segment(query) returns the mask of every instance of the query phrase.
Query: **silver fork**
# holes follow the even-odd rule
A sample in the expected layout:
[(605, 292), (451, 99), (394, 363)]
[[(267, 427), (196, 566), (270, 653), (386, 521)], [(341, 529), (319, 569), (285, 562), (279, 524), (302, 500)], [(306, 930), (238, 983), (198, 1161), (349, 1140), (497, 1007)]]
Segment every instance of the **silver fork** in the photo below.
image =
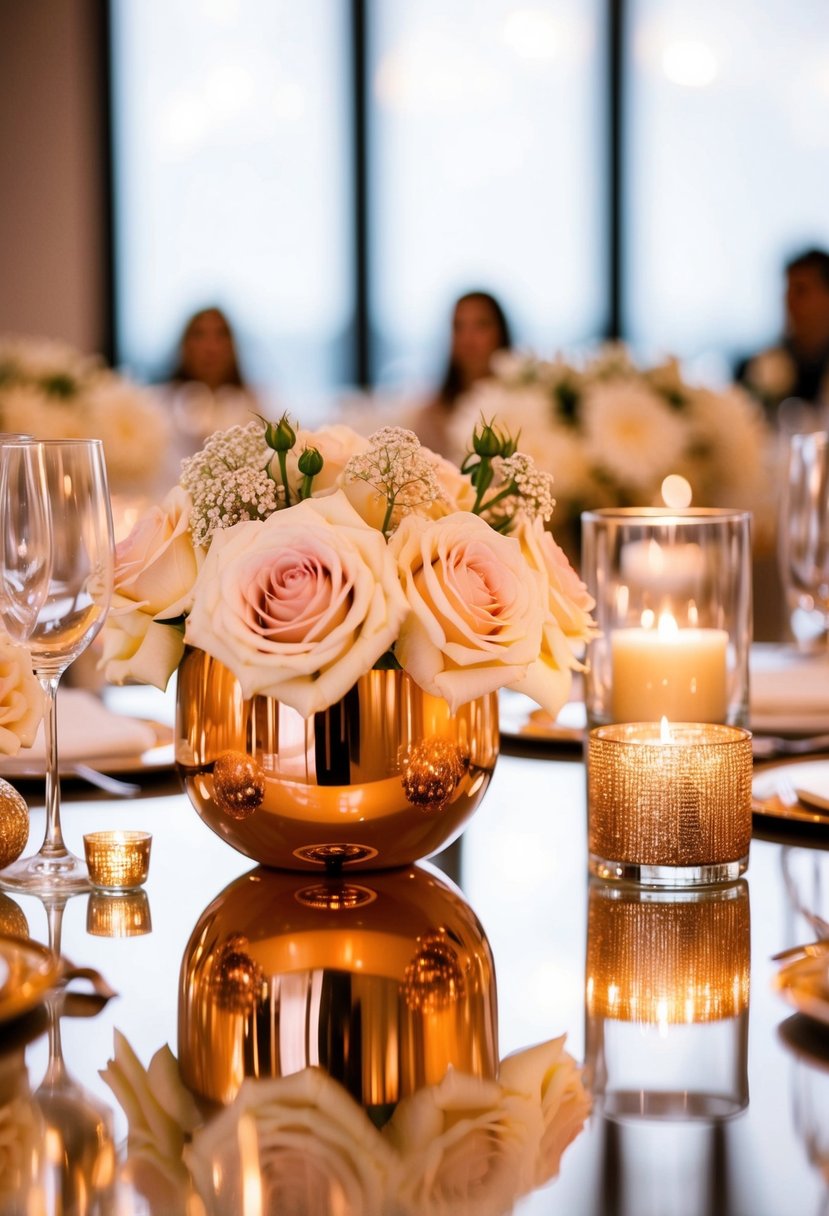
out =
[(74, 762), (71, 766), (73, 773), (90, 784), (116, 797), (133, 797), (141, 791), (141, 785), (121, 780), (92, 768), (80, 762)]

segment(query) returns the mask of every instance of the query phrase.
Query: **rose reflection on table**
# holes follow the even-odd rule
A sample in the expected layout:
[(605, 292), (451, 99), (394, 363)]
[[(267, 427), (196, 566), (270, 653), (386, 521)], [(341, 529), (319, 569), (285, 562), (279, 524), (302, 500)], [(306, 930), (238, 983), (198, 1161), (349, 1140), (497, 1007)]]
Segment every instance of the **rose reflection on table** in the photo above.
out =
[(103, 1075), (127, 1113), (130, 1131), (122, 1182), (147, 1197), (153, 1211), (351, 1213), (500, 1213), (559, 1173), (561, 1154), (582, 1128), (590, 1106), (577, 1064), (564, 1049), (564, 1036), (498, 1061), (495, 978), (490, 947), (477, 918), (454, 886), (423, 863), (398, 871), (336, 879), (258, 869), (233, 882), (205, 911), (194, 929), (182, 962), (179, 1001), (179, 1061), (163, 1046), (145, 1070), (123, 1038), (117, 1035), (114, 1056)]

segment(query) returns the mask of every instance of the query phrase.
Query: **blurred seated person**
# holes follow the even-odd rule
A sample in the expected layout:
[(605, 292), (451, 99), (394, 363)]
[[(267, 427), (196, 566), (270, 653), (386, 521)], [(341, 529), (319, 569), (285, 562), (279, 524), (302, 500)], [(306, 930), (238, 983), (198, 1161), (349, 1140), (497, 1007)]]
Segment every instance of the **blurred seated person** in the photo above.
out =
[(411, 424), (424, 445), (445, 456), (454, 458), (458, 456), (448, 434), (449, 425), (455, 405), (462, 395), (491, 373), (492, 356), (498, 351), (511, 347), (510, 329), (503, 309), (495, 297), (484, 291), (475, 290), (461, 296), (455, 304), (452, 317), (451, 343), (447, 366), (438, 392), (418, 413)]
[(821, 413), (829, 413), (829, 253), (820, 249), (809, 249), (786, 264), (785, 333), (780, 343), (744, 361), (737, 370), (737, 378), (762, 401), (774, 421), (784, 429), (810, 429), (821, 424)]
[(196, 312), (187, 322), (179, 343), (177, 364), (165, 388), (170, 395), (175, 438), (174, 442), (176, 461), (200, 449), (205, 439), (215, 431), (250, 422), (260, 408), (254, 394), (246, 385), (241, 369), (231, 325), (221, 308), (211, 306)]

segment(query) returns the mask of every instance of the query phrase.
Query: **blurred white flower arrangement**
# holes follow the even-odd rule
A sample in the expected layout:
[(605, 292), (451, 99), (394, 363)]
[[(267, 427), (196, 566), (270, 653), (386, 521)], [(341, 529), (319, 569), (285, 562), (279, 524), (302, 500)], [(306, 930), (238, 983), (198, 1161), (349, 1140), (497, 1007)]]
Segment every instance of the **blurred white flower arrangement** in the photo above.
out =
[(459, 406), (454, 426), (461, 446), (474, 418), (506, 422), (539, 468), (553, 471), (557, 524), (565, 517), (576, 518), (583, 509), (613, 506), (696, 506), (745, 508), (761, 515), (768, 510), (773, 437), (759, 405), (738, 386), (719, 391), (689, 384), (675, 358), (641, 369), (623, 345), (609, 344), (581, 363), (510, 353), (496, 355), (493, 376), (476, 387)]
[(165, 410), (152, 393), (104, 366), (99, 358), (83, 354), (69, 345), (46, 339), (0, 337), (0, 431), (28, 434), (38, 439), (67, 438), (98, 438), (103, 441), (110, 489), (117, 492), (137, 492), (153, 486), (170, 440), (170, 426)]

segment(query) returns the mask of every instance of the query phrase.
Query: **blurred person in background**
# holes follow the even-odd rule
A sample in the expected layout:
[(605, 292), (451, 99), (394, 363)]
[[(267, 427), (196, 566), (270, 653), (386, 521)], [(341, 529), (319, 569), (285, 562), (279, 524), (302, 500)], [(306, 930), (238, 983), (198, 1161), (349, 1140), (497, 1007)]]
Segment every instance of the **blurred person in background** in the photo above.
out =
[(510, 327), (503, 309), (495, 297), (487, 292), (476, 290), (462, 295), (455, 304), (452, 315), (450, 349), (446, 368), (438, 392), (419, 412), (413, 421), (413, 427), (424, 445), (447, 457), (457, 457), (448, 434), (449, 424), (457, 401), (478, 382), (491, 374), (493, 357), (497, 351), (510, 349), (511, 343)]
[(242, 372), (233, 330), (225, 313), (215, 305), (198, 310), (187, 321), (178, 344), (177, 363), (163, 389), (170, 399), (174, 431), (174, 457), (178, 460), (200, 449), (205, 439), (215, 431), (250, 422), (259, 408), (256, 397), (247, 384)]
[(780, 343), (745, 360), (737, 369), (737, 378), (760, 399), (779, 428), (786, 431), (812, 429), (825, 424), (829, 415), (829, 252), (813, 247), (788, 262), (785, 268), (785, 333)]

